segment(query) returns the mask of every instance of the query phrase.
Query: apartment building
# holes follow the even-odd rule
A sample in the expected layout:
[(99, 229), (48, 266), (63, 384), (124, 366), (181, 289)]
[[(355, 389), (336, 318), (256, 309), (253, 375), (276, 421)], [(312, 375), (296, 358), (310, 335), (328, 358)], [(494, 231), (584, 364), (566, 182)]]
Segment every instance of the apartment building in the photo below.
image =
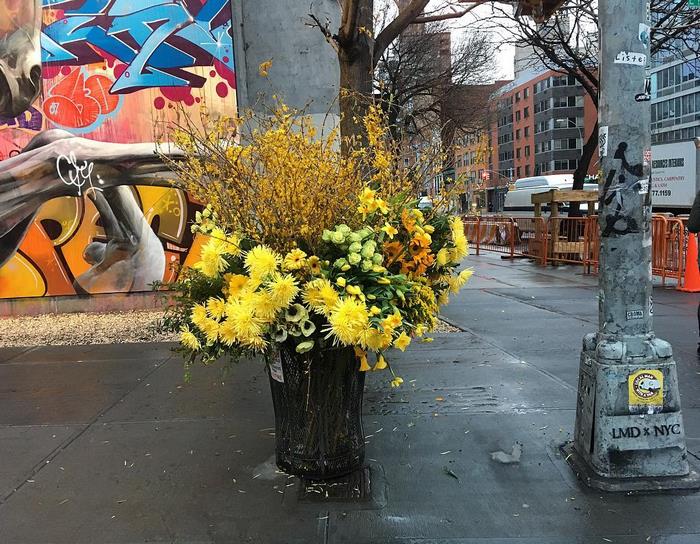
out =
[(651, 79), (651, 100), (652, 144), (664, 144), (687, 141), (700, 136), (700, 58), (688, 51), (684, 56), (669, 55), (658, 58), (652, 70)]
[[(484, 176), (482, 192), (470, 200), (483, 203), (482, 210), (492, 212), (499, 211), (509, 184), (522, 177), (571, 173), (577, 168), (583, 145), (595, 126), (597, 111), (592, 101), (572, 76), (544, 69), (523, 70), (517, 79), (501, 87), (490, 96), (487, 107), (493, 111), (489, 125), (484, 130), (483, 136), (488, 142), (490, 149), (488, 165), (479, 163), (488, 174)], [(457, 149), (457, 163), (462, 156), (475, 150), (468, 146)], [(589, 168), (589, 174), (594, 175), (598, 166), (595, 159)], [(479, 137), (474, 141), (484, 141)]]

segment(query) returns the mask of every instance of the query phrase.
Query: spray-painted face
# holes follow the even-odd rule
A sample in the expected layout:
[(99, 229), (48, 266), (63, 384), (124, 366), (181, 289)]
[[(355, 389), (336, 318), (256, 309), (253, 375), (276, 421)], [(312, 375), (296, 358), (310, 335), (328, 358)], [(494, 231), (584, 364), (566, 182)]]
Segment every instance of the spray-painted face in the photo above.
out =
[(41, 20), (41, 0), (0, 0), (0, 117), (14, 117), (27, 110), (41, 92), (41, 57), (40, 42)]

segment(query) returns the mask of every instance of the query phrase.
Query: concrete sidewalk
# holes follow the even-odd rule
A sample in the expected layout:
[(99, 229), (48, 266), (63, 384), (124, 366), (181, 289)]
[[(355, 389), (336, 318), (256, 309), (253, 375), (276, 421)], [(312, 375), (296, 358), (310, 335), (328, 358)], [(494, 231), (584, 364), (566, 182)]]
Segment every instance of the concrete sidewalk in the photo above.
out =
[[(373, 477), (373, 499), (366, 502), (341, 502), (301, 493), (298, 480), (276, 473), (271, 461), (274, 446), (272, 409), (267, 378), (260, 362), (241, 363), (223, 381), (218, 368), (197, 369), (190, 384), (182, 384), (182, 365), (166, 344), (0, 349), (0, 543), (121, 543), (144, 542), (215, 543), (492, 544), (559, 544), (618, 543), (697, 544), (700, 540), (700, 495), (624, 496), (596, 493), (580, 488), (556, 448), (568, 439), (573, 428), (578, 361), (582, 336), (597, 327), (596, 279), (581, 276), (576, 268), (543, 269), (523, 261), (506, 261), (484, 256), (470, 258), (476, 273), (472, 283), (444, 312), (465, 333), (437, 335), (434, 343), (413, 346), (393, 359), (406, 384), (401, 390), (389, 389), (386, 374), (372, 374), (367, 385), (364, 422)], [(673, 343), (679, 368), (686, 429), (693, 455), (700, 456), (700, 367), (696, 357), (698, 296), (657, 289), (654, 297), (657, 334)], [(524, 445), (519, 464), (504, 465), (491, 460), (491, 451), (510, 451), (517, 440)]]

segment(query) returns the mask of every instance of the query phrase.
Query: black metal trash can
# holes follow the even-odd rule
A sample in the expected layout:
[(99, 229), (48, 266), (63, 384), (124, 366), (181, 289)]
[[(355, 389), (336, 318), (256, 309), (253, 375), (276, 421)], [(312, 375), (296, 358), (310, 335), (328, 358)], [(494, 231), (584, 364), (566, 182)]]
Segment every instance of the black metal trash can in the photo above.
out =
[(325, 480), (345, 475), (362, 467), (364, 462), (364, 438), (361, 416), (365, 374), (359, 371), (359, 364), (352, 348), (338, 348), (313, 350), (305, 354), (298, 354), (293, 350), (283, 345), (278, 357), (273, 358), (268, 367), (275, 415), (276, 441), (276, 460), (278, 467), (286, 472), (311, 480)]

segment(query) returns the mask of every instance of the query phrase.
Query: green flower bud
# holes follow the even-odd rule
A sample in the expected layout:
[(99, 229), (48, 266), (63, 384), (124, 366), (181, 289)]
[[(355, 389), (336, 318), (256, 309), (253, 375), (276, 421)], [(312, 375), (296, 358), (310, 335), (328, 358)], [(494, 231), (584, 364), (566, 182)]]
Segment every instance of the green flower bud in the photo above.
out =
[(340, 258), (336, 260), (333, 265), (336, 268), (341, 268), (347, 265), (348, 263), (348, 261), (344, 258)]
[(351, 232), (347, 237), (347, 241), (351, 243), (352, 244), (361, 242), (362, 238), (357, 232)]
[(372, 262), (377, 265), (378, 265), (382, 264), (384, 259), (383, 255), (379, 253), (375, 253), (372, 258)]
[(361, 264), (361, 270), (364, 272), (368, 272), (372, 269), (373, 265), (372, 261), (370, 260), (363, 260)]
[(350, 253), (348, 257), (348, 262), (352, 265), (357, 265), (361, 262), (362, 258), (360, 254), (358, 253)]
[(352, 253), (360, 253), (362, 249), (362, 245), (358, 242), (354, 242), (349, 245), (349, 252)]
[(339, 245), (344, 243), (345, 241), (345, 234), (341, 232), (337, 231), (331, 233), (331, 241), (335, 244)]
[(366, 242), (362, 248), (361, 255), (366, 259), (372, 259), (376, 249), (376, 243), (370, 240)]
[(346, 236), (350, 234), (352, 232), (350, 228), (346, 225), (345, 224), (341, 224), (337, 226), (336, 227), (336, 231), (341, 232)]
[(331, 239), (332, 232), (326, 229), (324, 229), (322, 235), (322, 240), (326, 242), (330, 241)]

